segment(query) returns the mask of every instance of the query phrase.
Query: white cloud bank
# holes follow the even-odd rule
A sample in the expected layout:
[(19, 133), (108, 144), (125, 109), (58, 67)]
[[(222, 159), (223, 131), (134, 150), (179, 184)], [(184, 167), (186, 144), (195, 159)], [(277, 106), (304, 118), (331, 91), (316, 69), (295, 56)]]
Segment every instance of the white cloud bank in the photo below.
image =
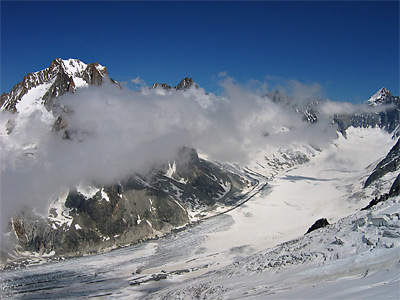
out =
[[(298, 114), (293, 110), (276, 103), (235, 83), (232, 78), (227, 77), (220, 83), (225, 93), (221, 96), (206, 93), (202, 88), (181, 91), (143, 88), (138, 92), (109, 85), (80, 89), (74, 94), (67, 94), (57, 99), (58, 103), (72, 109), (73, 113), (66, 115), (71, 140), (62, 139), (63, 131), (54, 132), (48, 117), (43, 118), (43, 111), (29, 115), (14, 116), (18, 125), (10, 136), (1, 135), (1, 216), (2, 222), (10, 220), (10, 216), (24, 204), (31, 204), (40, 212), (44, 213), (51, 198), (59, 192), (60, 188), (75, 185), (83, 180), (106, 184), (114, 183), (134, 172), (144, 172), (157, 163), (165, 162), (174, 158), (178, 149), (184, 145), (192, 147), (211, 158), (223, 162), (229, 161), (245, 165), (256, 151), (270, 147), (283, 146), (294, 143), (319, 145), (330, 142), (336, 135), (336, 128), (332, 127), (330, 115), (335, 104), (328, 102), (322, 110), (317, 124), (310, 124), (302, 120), (302, 114)], [(290, 91), (293, 97), (301, 102), (321, 91), (318, 85), (306, 86), (294, 81)], [(137, 77), (134, 83), (142, 84), (141, 78)]]

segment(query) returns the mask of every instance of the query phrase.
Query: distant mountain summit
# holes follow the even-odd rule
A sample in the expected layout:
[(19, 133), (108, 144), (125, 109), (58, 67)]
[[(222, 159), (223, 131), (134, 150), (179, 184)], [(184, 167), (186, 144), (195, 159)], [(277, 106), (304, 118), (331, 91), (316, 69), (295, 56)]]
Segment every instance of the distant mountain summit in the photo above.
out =
[[(23, 111), (30, 108), (35, 104), (44, 105), (48, 110), (52, 109), (54, 99), (66, 93), (73, 93), (79, 88), (86, 87), (90, 85), (101, 85), (108, 76), (107, 68), (97, 63), (93, 63), (87, 64), (77, 59), (69, 59), (65, 60), (58, 58), (53, 60), (48, 68), (37, 72), (27, 74), (22, 81), (15, 85), (10, 92), (1, 94), (0, 105), (0, 110), (6, 110), (14, 113)], [(167, 90), (175, 89), (176, 90), (187, 90), (193, 86), (198, 87), (194, 82), (192, 78), (186, 77), (181, 80), (178, 85), (172, 87), (164, 83), (153, 83), (152, 88), (160, 87)], [(111, 83), (121, 86), (118, 82), (110, 78)]]
[(151, 88), (156, 88), (160, 87), (166, 90), (172, 90), (170, 89), (181, 90), (185, 90), (190, 89), (193, 85), (197, 88), (199, 87), (194, 83), (193, 78), (186, 77), (184, 78), (183, 78), (177, 86), (173, 87), (170, 86), (165, 83), (154, 83)]
[[(14, 237), (18, 240), (15, 251), (65, 256), (89, 253), (138, 242), (163, 235), (177, 228), (202, 219), (239, 204), (258, 185), (258, 181), (249, 176), (242, 170), (200, 158), (196, 150), (182, 145), (174, 160), (156, 163), (145, 175), (134, 173), (106, 185), (76, 178), (77, 185), (60, 188), (59, 193), (49, 200), (48, 215), (41, 216), (32, 210), (24, 208), (13, 216), (8, 229), (13, 235), (9, 235), (11, 242)], [(67, 93), (73, 93), (78, 89), (94, 85), (101, 85), (109, 80), (118, 86), (118, 82), (108, 78), (107, 68), (97, 63), (86, 64), (76, 59), (56, 59), (44, 70), (29, 74), (8, 93), (1, 96), (1, 113), (12, 111), (14, 115), (5, 114), (7, 121), (3, 137), (11, 146), (13, 136), (21, 130), (17, 125), (29, 119), (31, 114), (41, 111), (47, 124), (52, 127), (50, 135), (57, 133), (63, 138), (58, 141), (60, 146), (75, 139), (74, 133), (78, 130), (69, 118), (76, 112), (65, 107), (60, 107), (55, 98)], [(189, 89), (194, 85), (193, 78), (183, 78), (173, 89), (179, 92)], [(23, 157), (35, 158), (39, 144), (34, 144), (28, 154), (24, 148), (18, 153)], [(161, 84), (163, 89), (172, 89), (165, 84)], [(0, 250), (0, 261), (3, 254)], [(152, 86), (157, 89), (158, 84)]]
[[(106, 67), (102, 66), (97, 63), (86, 64), (77, 59), (71, 59), (65, 60), (58, 58), (53, 60), (48, 68), (34, 73), (27, 74), (22, 81), (15, 85), (9, 93), (2, 93), (0, 104), (1, 110), (6, 110), (14, 112), (19, 112), (27, 108), (34, 103), (45, 105), (50, 110), (53, 104), (53, 99), (68, 92), (73, 93), (78, 88), (85, 87), (91, 85), (101, 85), (108, 75)], [(112, 82), (116, 83), (115, 81), (111, 79)]]
[(323, 101), (318, 98), (308, 99), (304, 101), (297, 102), (296, 100), (289, 96), (281, 93), (276, 90), (263, 96), (268, 98), (272, 101), (285, 107), (288, 107), (295, 111), (298, 114), (303, 115), (302, 119), (310, 123), (316, 123), (318, 120), (318, 115), (317, 106)]
[[(262, 182), (264, 178), (259, 168), (255, 171), (232, 164), (225, 164), (209, 160), (198, 155), (196, 150), (182, 145), (176, 145), (180, 150), (171, 160), (155, 163), (146, 174), (133, 173), (107, 184), (94, 182), (92, 178), (76, 178), (77, 184), (63, 188), (49, 200), (48, 215), (38, 216), (34, 210), (24, 209), (14, 215), (9, 223), (9, 239), (16, 239), (15, 254), (27, 253), (52, 256), (70, 256), (96, 252), (161, 236), (176, 229), (231, 209), (242, 204), (252, 197), (253, 193), (264, 188)], [(81, 130), (70, 117), (76, 112), (56, 106), (56, 98), (67, 93), (73, 93), (78, 89), (111, 81), (118, 86), (117, 82), (108, 78), (107, 68), (97, 63), (86, 64), (76, 59), (63, 60), (59, 58), (52, 61), (49, 67), (41, 71), (30, 73), (8, 93), (1, 95), (1, 113), (12, 111), (15, 115), (4, 114), (6, 129), (2, 135), (4, 142), (13, 146), (13, 136), (27, 127), (17, 125), (29, 121), (30, 114), (39, 110), (44, 113), (46, 123), (53, 129), (48, 131), (49, 136), (56, 134), (62, 138), (58, 140), (60, 147), (76, 138), (75, 132)], [(383, 88), (366, 102), (370, 105), (375, 106), (382, 105), (383, 109), (367, 109), (367, 113), (357, 114), (337, 115), (334, 120), (344, 135), (347, 127), (380, 127), (395, 133), (400, 131), (400, 98), (394, 96), (387, 90)], [(277, 92), (265, 96), (286, 109), (294, 111), (311, 126), (319, 120), (321, 99), (292, 99)], [(283, 170), (309, 161), (314, 152), (300, 146), (300, 150), (290, 149), (277, 149), (272, 158), (263, 157), (271, 171), (272, 177)], [(167, 91), (182, 93), (197, 86), (191, 78), (185, 77), (174, 88), (166, 84), (155, 83), (152, 87), (155, 93)], [(17, 148), (16, 155), (31, 160), (35, 159), (39, 148), (36, 141), (26, 147)], [(398, 152), (393, 151), (386, 161), (391, 162), (389, 172), (398, 167)], [(371, 181), (375, 182), (384, 172), (377, 168), (376, 175), (372, 175)], [(79, 140), (84, 146), (85, 140)], [(270, 134), (266, 131), (264, 138)], [(265, 167), (257, 162), (257, 166)]]
[(373, 106), (377, 106), (383, 104), (387, 104), (387, 100), (393, 98), (393, 96), (389, 90), (388, 90), (384, 87), (382, 87), (379, 91), (369, 98), (366, 102), (369, 105)]
[[(350, 127), (371, 128), (379, 127), (393, 134), (393, 138), (400, 136), (400, 96), (393, 96), (391, 92), (383, 87), (378, 91), (365, 102), (366, 108), (364, 112), (335, 114), (333, 117), (333, 123), (337, 124), (339, 131), (346, 136), (346, 129)], [(293, 110), (298, 114), (303, 115), (303, 120), (310, 123), (317, 123), (320, 116), (320, 104), (324, 104), (324, 101), (318, 98), (312, 99), (303, 99), (303, 101), (299, 101), (277, 91), (275, 91), (265, 95), (264, 97), (268, 97), (271, 101)], [(376, 110), (372, 109), (376, 107)]]
[(334, 121), (338, 124), (340, 132), (344, 133), (347, 128), (351, 126), (364, 128), (373, 127), (379, 127), (384, 129), (390, 133), (393, 133), (394, 138), (400, 135), (400, 96), (393, 96), (390, 91), (383, 87), (365, 102), (366, 105), (373, 107), (378, 107), (381, 109), (376, 112), (368, 112), (357, 114), (344, 114), (335, 116)]

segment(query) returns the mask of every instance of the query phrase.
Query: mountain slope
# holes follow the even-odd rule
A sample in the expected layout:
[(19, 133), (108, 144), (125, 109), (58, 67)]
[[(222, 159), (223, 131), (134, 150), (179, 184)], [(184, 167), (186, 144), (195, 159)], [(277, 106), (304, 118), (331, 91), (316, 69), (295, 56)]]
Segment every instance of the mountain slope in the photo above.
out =
[[(375, 209), (371, 212), (360, 212), (345, 218), (336, 223), (302, 237), (292, 240), (247, 258), (239, 259), (231, 265), (184, 282), (166, 286), (159, 291), (149, 295), (143, 299), (243, 299), (275, 299), (279, 298), (290, 299), (337, 299), (341, 298), (364, 299), (398, 299), (399, 295), (398, 258), (400, 246), (399, 215), (400, 204), (398, 197), (389, 200)], [(170, 280), (174, 282), (173, 276)]]
[[(245, 196), (245, 191), (255, 187), (255, 182), (251, 183), (240, 176), (210, 162), (198, 158), (195, 150), (186, 148), (181, 150), (173, 165), (165, 166), (158, 170), (154, 169), (152, 175), (145, 177), (136, 173), (115, 185), (103, 186), (83, 184), (73, 189), (63, 191), (50, 205), (47, 219), (25, 211), (13, 217), (12, 227), (18, 238), (19, 245), (16, 249), (17, 253), (22, 254), (26, 251), (40, 255), (61, 256), (70, 256), (87, 253), (91, 253), (124, 245), (135, 243), (139, 241), (162, 236), (174, 229), (213, 214), (213, 210), (220, 208), (225, 209), (240, 202)], [(181, 162), (185, 162), (186, 166), (180, 166)], [(187, 155), (192, 156), (188, 161)]]
[(63, 60), (59, 58), (52, 61), (50, 67), (34, 73), (30, 73), (24, 77), (23, 81), (15, 85), (9, 93), (2, 93), (0, 103), (1, 110), (8, 110), (14, 112), (20, 112), (25, 110), (35, 103), (39, 103), (51, 109), (53, 104), (52, 100), (68, 92), (72, 93), (78, 88), (85, 87), (89, 85), (101, 85), (105, 77), (108, 77), (107, 69), (97, 63), (86, 64), (76, 59)]
[[(370, 127), (374, 128), (377, 127), (382, 128), (391, 133), (395, 137), (399, 137), (400, 111), (400, 97), (392, 95), (390, 91), (383, 87), (365, 102), (364, 105), (359, 107), (359, 111), (355, 111), (347, 113), (333, 113), (332, 122), (338, 126), (339, 132), (345, 134), (347, 128), (351, 127), (357, 127), (366, 128)], [(297, 101), (291, 97), (281, 93), (277, 90), (264, 96), (269, 98), (274, 102), (286, 107), (290, 108), (298, 114), (303, 115), (303, 119), (310, 123), (316, 123), (321, 119), (323, 114), (321, 109), (327, 103), (321, 99), (304, 99)]]
[[(390, 135), (385, 134), (388, 144), (383, 147), (382, 141), (375, 140), (379, 129), (358, 129), (348, 128), (347, 137), (335, 142), (337, 149), (313, 158), (311, 162), (282, 174), (270, 183), (271, 190), (262, 197), (251, 203), (247, 209), (239, 209), (232, 213), (235, 223), (225, 232), (212, 234), (209, 241), (203, 245), (216, 255), (220, 254), (220, 266), (201, 275), (176, 275), (166, 267), (168, 285), (161, 286), (154, 281), (136, 289), (144, 299), (274, 299), (278, 298), (293, 299), (325, 298), (334, 299), (342, 298), (397, 299), (399, 295), (398, 284), (400, 237), (400, 200), (398, 196), (391, 197), (368, 210), (352, 213), (371, 199), (368, 191), (363, 188), (364, 183), (376, 163), (368, 167), (370, 149), (390, 148)], [(314, 218), (327, 217), (331, 225), (301, 236), (307, 229), (304, 219), (311, 220), (309, 213), (314, 215)], [(391, 176), (383, 178), (389, 183), (379, 188), (379, 193), (387, 193), (399, 171), (395, 171)], [(230, 242), (231, 236), (235, 237), (226, 252), (222, 252), (221, 239), (225, 245)], [(336, 164), (341, 161), (337, 170), (331, 168), (332, 161)], [(197, 263), (211, 264), (204, 258)], [(147, 293), (148, 289), (161, 289), (153, 293)], [(362, 152), (357, 145), (365, 145), (366, 149)], [(258, 231), (255, 226), (247, 225), (257, 222)], [(349, 153), (358, 153), (357, 159)], [(249, 255), (254, 247), (257, 253)], [(382, 151), (375, 158), (386, 154)], [(253, 232), (249, 238), (247, 232)], [(251, 238), (255, 236), (258, 242)], [(139, 280), (146, 281), (146, 277)]]
[(384, 159), (378, 163), (378, 164), (375, 168), (373, 173), (368, 177), (364, 185), (364, 187), (368, 187), (370, 185), (375, 181), (380, 178), (381, 178), (387, 174), (387, 173), (394, 172), (398, 170), (400, 165), (400, 138)]
[[(261, 189), (245, 204), (227, 213), (208, 220), (186, 230), (176, 232), (164, 238), (98, 255), (5, 271), (0, 274), (1, 295), (12, 297), (18, 296), (27, 297), (68, 298), (105, 296), (126, 299), (209, 299), (228, 298), (264, 299), (270, 297), (297, 298), (398, 298), (398, 226), (399, 198), (392, 198), (368, 211), (356, 211), (370, 200), (369, 193), (361, 194), (365, 180), (394, 144), (391, 135), (379, 129), (348, 128), (347, 139), (342, 136), (327, 149), (323, 149), (307, 162), (275, 175), (268, 185)], [(326, 217), (331, 225), (303, 236), (309, 226), (319, 217)], [(171, 169), (167, 165), (165, 174), (171, 175)], [(388, 190), (381, 189), (382, 194)]]
[[(126, 298), (173, 299), (264, 298), (277, 296), (297, 298), (301, 295), (326, 298), (326, 288), (333, 287), (332, 298), (377, 295), (396, 297), (398, 283), (399, 215), (399, 198), (391, 198), (367, 211), (358, 211), (375, 196), (385, 195), (394, 184), (399, 171), (395, 168), (365, 188), (364, 183), (386, 157), (388, 163), (398, 159), (391, 133), (386, 126), (372, 123), (357, 127), (349, 125), (342, 134), (319, 147), (293, 142), (281, 147), (261, 147), (244, 166), (209, 161), (189, 147), (182, 147), (175, 158), (155, 165), (145, 174), (133, 174), (113, 184), (107, 185), (87, 181), (68, 189), (59, 194), (50, 205), (48, 215), (42, 218), (25, 210), (13, 219), (11, 226), (20, 243), (15, 254), (47, 260), (52, 256), (58, 260), (70, 255), (96, 252), (103, 247), (115, 247), (170, 232), (167, 237), (104, 254), (19, 270), (15, 269), (0, 274), (3, 294), (11, 297), (16, 295), (38, 297), (94, 297), (101, 296)], [(315, 220), (325, 217), (331, 225), (302, 236)], [(201, 219), (207, 220), (187, 230), (179, 230), (182, 225)], [(310, 132), (321, 121), (303, 118)], [(272, 127), (268, 131), (290, 132), (294, 128)], [(61, 140), (67, 143), (77, 141), (72, 134), (70, 139)], [(10, 264), (11, 268), (33, 262), (28, 260), (21, 264)], [(302, 116), (299, 106), (289, 106)]]
[[(222, 212), (228, 211), (254, 196), (253, 191), (261, 192), (267, 182), (288, 169), (317, 160), (328, 148), (321, 149), (317, 146), (304, 142), (277, 148), (259, 149), (247, 165), (222, 164), (199, 157), (196, 150), (182, 145), (176, 145), (180, 150), (173, 160), (154, 163), (145, 173), (132, 172), (127, 176), (106, 184), (89, 179), (73, 178), (78, 184), (62, 187), (51, 199), (46, 214), (41, 216), (31, 207), (15, 215), (9, 225), (9, 230), (15, 234), (17, 245), (16, 254), (53, 255), (73, 255), (87, 253), (133, 243), (165, 234), (173, 229)], [(45, 142), (49, 136), (63, 137), (56, 143), (72, 143), (83, 145), (97, 133), (90, 130), (91, 122), (85, 123), (89, 129), (76, 127), (72, 120), (75, 112), (57, 103), (56, 99), (62, 95), (90, 85), (101, 85), (108, 77), (106, 68), (96, 64), (87, 65), (77, 60), (66, 60), (56, 59), (48, 69), (30, 74), (9, 93), (2, 96), (2, 112), (14, 112), (16, 124), (9, 122), (8, 131), (3, 137), (6, 145), (18, 134), (25, 134), (19, 130), (18, 116), (26, 116), (24, 120), (27, 125), (36, 110), (42, 112), (53, 126), (43, 133)], [(286, 109), (303, 116), (301, 121), (313, 135), (313, 126), (318, 126), (321, 101), (317, 100), (298, 104), (295, 100), (283, 98), (278, 94), (270, 95), (272, 102), (283, 106), (285, 110), (278, 110), (281, 118)], [(396, 118), (382, 118), (392, 113), (396, 116), (399, 110), (397, 106), (388, 106), (384, 113), (370, 113), (361, 123), (352, 121), (340, 127), (344, 134), (353, 127), (381, 127), (390, 132), (400, 124)], [(363, 179), (351, 177), (351, 184), (339, 179), (341, 192), (353, 192), (351, 209), (360, 206), (357, 202), (364, 201), (370, 194), (379, 193), (378, 189), (359, 190), (358, 183)], [(35, 140), (28, 143), (22, 139), (21, 153), (14, 151), (18, 161), (23, 165), (34, 164), (41, 146)], [(196, 89), (192, 78), (185, 78), (169, 93), (184, 94), (195, 90), (203, 101), (206, 95), (201, 89)], [(268, 139), (270, 132), (278, 135), (293, 131), (292, 127), (273, 126), (263, 129), (263, 134), (255, 140)], [(398, 104), (398, 97), (394, 97), (385, 89), (373, 98), (382, 106), (392, 103)], [(297, 178), (295, 172), (282, 180), (295, 181), (299, 180), (316, 185), (319, 179), (312, 175)], [(357, 120), (360, 116), (355, 114), (347, 116), (336, 116), (336, 120)], [(332, 202), (332, 207), (341, 211), (340, 203)], [(369, 132), (376, 135), (378, 140), (381, 136), (379, 130)], [(51, 161), (44, 161), (45, 169), (51, 166)], [(118, 141), (111, 147), (120, 147)], [(249, 143), (246, 136), (242, 144)], [(384, 136), (384, 143), (391, 144)], [(174, 110), (170, 117), (174, 122)], [(166, 89), (172, 89), (165, 85), (160, 85)], [(74, 160), (71, 164), (81, 164)], [(82, 150), (77, 146), (74, 151)], [(162, 106), (164, 112), (167, 106)], [(130, 129), (129, 124), (123, 124)], [(224, 128), (228, 133), (230, 128)]]
[(394, 96), (385, 88), (381, 88), (379, 91), (366, 101), (367, 105), (373, 108), (379, 108), (381, 111), (355, 114), (350, 114), (336, 115), (334, 121), (339, 125), (339, 130), (343, 133), (349, 126), (366, 128), (371, 127), (378, 127), (383, 128), (390, 133), (393, 133), (394, 138), (399, 136), (400, 108), (400, 96)]
[[(164, 235), (174, 229), (217, 213), (240, 203), (248, 192), (256, 187), (258, 182), (239, 169), (212, 162), (198, 157), (196, 150), (182, 146), (173, 161), (155, 164), (151, 169), (144, 173), (132, 173), (127, 177), (105, 184), (86, 180), (78, 185), (61, 187), (50, 200), (46, 215), (37, 213), (34, 207), (25, 208), (15, 213), (8, 225), (8, 230), (14, 234), (8, 236), (8, 241), (16, 243), (15, 256), (31, 255), (48, 256), (71, 256), (113, 248)], [(70, 118), (75, 112), (59, 104), (57, 99), (65, 93), (73, 93), (77, 90), (93, 85), (101, 85), (108, 77), (106, 68), (96, 63), (87, 65), (78, 60), (67, 60), (55, 59), (46, 70), (29, 74), (7, 94), (2, 95), (2, 113), (13, 112), (7, 124), (7, 130), (2, 137), (5, 147), (14, 147), (17, 161), (24, 162), (28, 165), (37, 163), (36, 156), (40, 155), (40, 139), (25, 139), (25, 130), (29, 126), (30, 118), (40, 112), (39, 117), (46, 120), (45, 125), (53, 125), (42, 132), (33, 132), (43, 136), (45, 141), (49, 135), (56, 138), (61, 131), (63, 138), (57, 142), (61, 146), (65, 143), (76, 143), (78, 138), (73, 134), (77, 131), (82, 131), (85, 136), (90, 138), (90, 133), (74, 126)], [(177, 85), (176, 90), (185, 90), (194, 85), (193, 79), (185, 78)], [(21, 135), (20, 145), (12, 145)], [(75, 182), (81, 182), (82, 178), (75, 178)], [(6, 258), (8, 253), (2, 253)]]
[[(185, 90), (190, 88), (194, 85), (197, 89), (198, 88), (197, 84), (194, 83), (193, 78), (185, 77), (185, 78), (181, 80), (177, 86), (173, 87), (174, 90)], [(171, 90), (173, 88), (172, 87), (168, 85), (165, 83), (154, 83), (151, 88), (156, 88), (160, 87), (166, 90)]]

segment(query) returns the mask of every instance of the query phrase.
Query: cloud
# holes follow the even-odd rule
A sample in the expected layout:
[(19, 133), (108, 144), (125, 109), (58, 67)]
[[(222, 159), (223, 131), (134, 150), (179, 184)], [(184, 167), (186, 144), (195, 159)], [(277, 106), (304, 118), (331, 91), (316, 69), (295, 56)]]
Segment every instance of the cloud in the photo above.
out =
[(131, 79), (131, 82), (137, 85), (142, 86), (146, 86), (146, 82), (141, 78), (139, 76), (133, 79)]
[[(135, 172), (145, 172), (157, 164), (173, 160), (179, 148), (183, 146), (192, 147), (211, 158), (222, 162), (235, 162), (244, 166), (261, 149), (286, 146), (294, 143), (320, 145), (330, 142), (336, 135), (336, 129), (331, 126), (330, 112), (339, 110), (340, 105), (330, 102), (324, 104), (320, 121), (312, 125), (302, 120), (302, 116), (289, 107), (274, 102), (264, 95), (267, 85), (256, 81), (242, 86), (226, 75), (220, 82), (223, 92), (221, 96), (206, 92), (201, 88), (194, 88), (184, 91), (142, 88), (138, 91), (117, 88), (108, 84), (77, 90), (75, 94), (67, 94), (57, 99), (59, 105), (67, 107), (74, 112), (64, 116), (68, 124), (67, 128), (71, 139), (63, 139), (63, 132), (52, 131), (53, 119), (42, 110), (29, 115), (15, 115), (15, 121), (18, 125), (10, 136), (2, 135), (0, 140), (1, 154), (1, 220), (7, 220), (22, 204), (30, 204), (44, 215), (50, 200), (63, 188), (78, 185), (81, 181), (112, 184)], [(304, 85), (294, 80), (282, 88), (300, 103), (308, 98), (322, 93), (319, 84)], [(136, 84), (144, 84), (143, 80), (139, 76), (131, 81)], [(346, 111), (350, 110), (347, 103)]]
[(325, 96), (323, 87), (318, 83), (312, 83), (308, 84), (302, 83), (297, 80), (283, 80), (277, 82), (275, 86), (275, 90), (279, 90), (280, 93), (292, 98), (299, 106), (303, 106), (311, 100), (323, 99)]
[(357, 114), (368, 113), (378, 113), (394, 107), (394, 104), (391, 105), (377, 106), (376, 107), (365, 104), (354, 104), (346, 102), (338, 102), (327, 100), (322, 102), (319, 108), (320, 112), (327, 116), (333, 116), (338, 114), (341, 115), (349, 115), (359, 113)]

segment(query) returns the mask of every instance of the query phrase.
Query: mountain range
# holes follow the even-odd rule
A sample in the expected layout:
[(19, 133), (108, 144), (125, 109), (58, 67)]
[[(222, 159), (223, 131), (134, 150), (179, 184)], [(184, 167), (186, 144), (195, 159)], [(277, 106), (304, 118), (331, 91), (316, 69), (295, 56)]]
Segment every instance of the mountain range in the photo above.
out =
[[(175, 228), (181, 227), (209, 215), (218, 206), (230, 206), (239, 203), (246, 193), (257, 185), (257, 181), (249, 177), (242, 171), (200, 158), (195, 149), (182, 146), (175, 159), (156, 166), (147, 174), (134, 174), (114, 184), (106, 186), (93, 183), (89, 185), (77, 186), (54, 197), (48, 209), (48, 215), (44, 218), (30, 211), (24, 210), (13, 216), (9, 229), (16, 233), (19, 251), (67, 256), (94, 252), (161, 236)], [(56, 99), (66, 93), (73, 93), (77, 90), (92, 85), (98, 86), (107, 80), (120, 89), (119, 83), (108, 77), (107, 69), (97, 63), (87, 65), (76, 59), (65, 60), (55, 59), (48, 69), (29, 74), (8, 93), (2, 95), (1, 109), (16, 114), (30, 114), (35, 106), (46, 109), (53, 117), (54, 122), (52, 127), (54, 132), (63, 131), (63, 139), (73, 140), (73, 134), (67, 123), (68, 115), (73, 113), (57, 103)], [(193, 84), (193, 79), (185, 78), (173, 89), (182, 90), (190, 88)], [(7, 134), (12, 135), (16, 124), (10, 119), (7, 123)], [(162, 88), (172, 89), (161, 84)], [(152, 88), (159, 87), (155, 83)]]
[[(283, 195), (281, 202), (288, 203), (285, 209), (307, 207), (304, 218), (308, 223), (314, 216), (315, 226), (305, 236), (251, 256), (240, 256), (233, 266), (216, 268), (220, 261), (215, 259), (212, 264), (215, 269), (202, 278), (195, 276), (182, 286), (169, 288), (148, 296), (168, 299), (176, 297), (210, 299), (229, 296), (230, 290), (237, 298), (246, 295), (262, 298), (275, 289), (250, 286), (246, 290), (233, 287), (229, 279), (263, 274), (260, 278), (270, 276), (269, 270), (283, 270), (300, 264), (320, 262), (321, 257), (329, 261), (338, 260), (336, 248), (349, 242), (354, 231), (361, 232), (353, 241), (368, 250), (399, 247), (400, 234), (398, 224), (399, 217), (396, 207), (400, 189), (399, 160), (400, 96), (393, 96), (384, 87), (359, 107), (326, 114), (327, 101), (316, 98), (299, 101), (277, 90), (259, 98), (278, 106), (280, 111), (298, 116), (312, 136), (323, 122), (328, 121), (329, 127), (337, 132), (336, 139), (330, 140), (328, 145), (288, 142), (284, 145), (260, 149), (244, 164), (214, 160), (188, 145), (178, 145), (174, 157), (166, 161), (156, 161), (144, 172), (133, 172), (113, 182), (105, 183), (97, 180), (77, 179), (78, 184), (63, 187), (48, 200), (45, 214), (37, 212), (34, 207), (18, 207), (10, 217), (4, 237), (7, 243), (2, 245), (1, 256), (4, 269), (14, 269), (39, 260), (46, 261), (101, 252), (182, 232), (205, 221), (239, 211), (242, 207), (251, 206), (254, 199), (269, 199), (270, 195)], [(66, 96), (75, 97), (85, 88), (107, 86), (114, 91), (125, 90), (120, 83), (110, 78), (106, 68), (97, 63), (86, 64), (76, 59), (56, 59), (44, 70), (29, 74), (9, 92), (1, 95), (1, 114), (3, 118), (1, 131), (2, 147), (12, 147), (13, 137), (22, 132), (19, 115), (29, 118), (39, 111), (51, 129), (48, 134), (62, 137), (58, 143), (86, 143), (92, 134), (75, 126), (73, 115), (78, 113), (59, 100)], [(321, 185), (332, 181), (332, 190), (339, 191), (337, 203), (329, 203), (339, 211), (331, 214), (347, 218), (336, 223), (337, 219), (319, 215), (319, 204), (306, 204), (308, 199), (300, 198), (303, 203), (292, 204), (290, 183), (307, 182), (307, 188), (322, 188), (321, 197), (328, 197), (330, 186), (324, 191)], [(202, 99), (209, 97), (191, 78), (187, 77), (173, 87), (159, 82), (143, 89), (158, 90), (160, 94), (181, 93), (187, 95), (194, 91), (196, 96)], [(39, 144), (25, 144), (14, 151), (19, 163), (33, 164), (41, 149)], [(151, 284), (162, 279), (174, 278), (182, 272), (152, 273), (131, 279), (131, 285)], [(262, 139), (296, 130), (291, 126), (263, 129)], [(313, 223), (306, 225), (300, 220), (297, 229), (284, 237), (291, 237), (302, 230), (304, 234)], [(315, 238), (323, 240), (320, 253), (316, 249)], [(383, 208), (389, 211), (380, 227), (378, 217), (384, 215)], [(368, 153), (367, 145), (372, 148), (371, 158), (356, 153)], [(352, 170), (353, 161), (363, 160)], [(381, 212), (368, 215), (368, 211), (375, 209)], [(328, 172), (336, 174), (337, 178), (327, 176)], [(286, 186), (287, 190), (280, 190), (278, 186)], [(306, 191), (304, 185), (298, 197)], [(221, 284), (217, 287), (212, 281), (217, 281)], [(354, 212), (357, 217), (347, 215)], [(349, 153), (344, 157), (339, 153)], [(146, 90), (137, 93), (146, 94)]]

